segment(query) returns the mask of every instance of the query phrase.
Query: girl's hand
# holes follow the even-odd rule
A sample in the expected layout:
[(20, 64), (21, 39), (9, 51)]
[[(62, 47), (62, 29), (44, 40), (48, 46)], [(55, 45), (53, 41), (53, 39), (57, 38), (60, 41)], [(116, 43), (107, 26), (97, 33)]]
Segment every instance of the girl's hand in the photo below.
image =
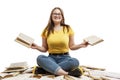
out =
[(32, 43), (31, 48), (33, 49), (37, 49), (38, 47), (38, 45), (34, 43)]
[(86, 47), (90, 44), (89, 43), (85, 41), (84, 41), (81, 43), (81, 47), (85, 48)]

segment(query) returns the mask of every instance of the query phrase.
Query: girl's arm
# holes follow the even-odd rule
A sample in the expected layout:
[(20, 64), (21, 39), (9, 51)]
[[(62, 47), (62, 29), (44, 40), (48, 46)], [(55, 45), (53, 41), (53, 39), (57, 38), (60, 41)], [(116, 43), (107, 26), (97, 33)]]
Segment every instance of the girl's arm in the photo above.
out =
[(73, 36), (69, 36), (69, 48), (72, 50), (76, 50), (82, 48), (84, 48), (88, 46), (88, 43), (84, 41), (80, 44), (75, 44), (74, 40), (74, 36), (72, 35)]
[(46, 52), (48, 49), (47, 43), (47, 39), (46, 38), (42, 38), (42, 46), (38, 46), (37, 44), (33, 43), (31, 47), (33, 49), (35, 49), (41, 52)]

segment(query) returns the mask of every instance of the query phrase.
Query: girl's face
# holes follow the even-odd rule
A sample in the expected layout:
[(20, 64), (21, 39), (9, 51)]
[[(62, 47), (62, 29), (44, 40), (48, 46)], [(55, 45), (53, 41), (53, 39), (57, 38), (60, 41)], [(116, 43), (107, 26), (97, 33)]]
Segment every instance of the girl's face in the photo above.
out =
[(62, 19), (62, 15), (60, 10), (59, 9), (55, 9), (52, 14), (52, 19), (55, 25), (56, 24), (60, 24), (60, 23)]

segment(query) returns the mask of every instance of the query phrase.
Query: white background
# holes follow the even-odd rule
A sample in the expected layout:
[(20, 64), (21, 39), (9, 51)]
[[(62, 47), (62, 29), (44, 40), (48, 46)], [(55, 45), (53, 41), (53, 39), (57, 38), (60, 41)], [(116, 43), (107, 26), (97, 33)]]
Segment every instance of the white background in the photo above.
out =
[(53, 8), (57, 6), (63, 9), (65, 17), (65, 23), (71, 25), (75, 33), (75, 40), (76, 44), (82, 42), (83, 38), (84, 38), (91, 35), (96, 35), (104, 39), (104, 42), (101, 43), (94, 46), (88, 46), (87, 48), (83, 48), (75, 51), (70, 51), (70, 55), (79, 59), (81, 65), (87, 65), (91, 66), (96, 67), (106, 68), (107, 71), (114, 72), (120, 72), (120, 38), (119, 33), (120, 35), (120, 28), (119, 30), (120, 24), (120, 0), (0, 0), (0, 71), (2, 71), (11, 63), (17, 62), (21, 62), (25, 61), (31, 66), (37, 65), (36, 62), (36, 57), (41, 54), (43, 54), (47, 55), (47, 53), (42, 53), (36, 50), (30, 49), (23, 46), (15, 42), (14, 40), (18, 35), (21, 32), (35, 39), (35, 43), (36, 43), (41, 46), (41, 36), (40, 36), (42, 31), (45, 27), (47, 25), (50, 13)]

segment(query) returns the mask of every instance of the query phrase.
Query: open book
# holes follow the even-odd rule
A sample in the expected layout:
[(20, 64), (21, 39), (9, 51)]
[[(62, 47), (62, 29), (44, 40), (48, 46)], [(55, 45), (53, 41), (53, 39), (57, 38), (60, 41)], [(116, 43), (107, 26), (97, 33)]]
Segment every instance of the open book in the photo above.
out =
[(34, 39), (22, 33), (21, 32), (15, 40), (17, 42), (29, 48), (30, 48), (32, 44), (34, 41)]
[(94, 35), (87, 37), (83, 39), (83, 40), (87, 42), (91, 45), (92, 45), (92, 46), (97, 44), (105, 40), (103, 40), (103, 39), (98, 37)]
[(9, 67), (8, 66), (4, 72), (20, 72), (25, 71), (28, 67), (28, 66), (27, 62), (19, 62), (15, 63), (11, 63)]

